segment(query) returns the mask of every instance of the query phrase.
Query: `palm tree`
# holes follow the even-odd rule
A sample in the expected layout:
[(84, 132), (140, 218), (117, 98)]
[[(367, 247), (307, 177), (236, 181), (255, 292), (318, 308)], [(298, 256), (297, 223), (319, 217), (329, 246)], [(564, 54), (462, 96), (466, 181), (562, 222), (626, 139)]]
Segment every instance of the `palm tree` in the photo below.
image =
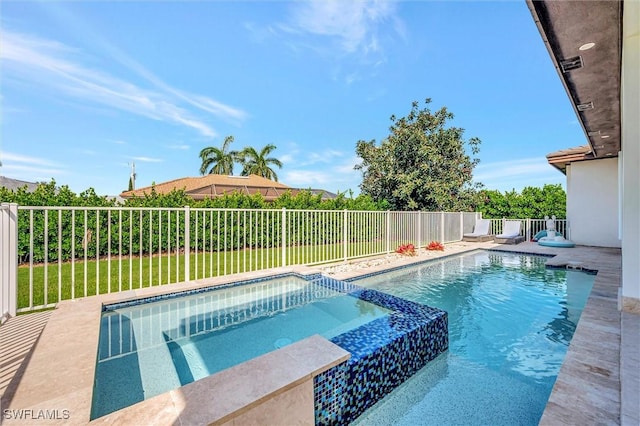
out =
[(243, 167), (241, 175), (246, 176), (253, 174), (278, 182), (278, 178), (276, 172), (269, 166), (273, 165), (282, 168), (282, 164), (280, 160), (268, 156), (272, 151), (276, 149), (276, 146), (272, 144), (267, 144), (259, 153), (252, 147), (246, 147), (239, 153), (237, 157)]
[(201, 150), (199, 155), (202, 161), (200, 169), (200, 174), (216, 174), (233, 175), (233, 167), (239, 153), (235, 151), (229, 151), (229, 146), (234, 140), (233, 136), (226, 136), (221, 149), (216, 147), (207, 147)]

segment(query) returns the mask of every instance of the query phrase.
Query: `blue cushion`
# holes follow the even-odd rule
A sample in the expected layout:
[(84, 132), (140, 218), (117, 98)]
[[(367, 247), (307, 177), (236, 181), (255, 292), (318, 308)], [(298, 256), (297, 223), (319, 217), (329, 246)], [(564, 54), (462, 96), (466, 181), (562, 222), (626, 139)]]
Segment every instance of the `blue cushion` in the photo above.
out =
[(544, 240), (542, 241), (538, 241), (538, 244), (542, 246), (555, 247), (575, 247), (575, 243), (571, 241), (567, 240), (555, 241), (557, 240)]

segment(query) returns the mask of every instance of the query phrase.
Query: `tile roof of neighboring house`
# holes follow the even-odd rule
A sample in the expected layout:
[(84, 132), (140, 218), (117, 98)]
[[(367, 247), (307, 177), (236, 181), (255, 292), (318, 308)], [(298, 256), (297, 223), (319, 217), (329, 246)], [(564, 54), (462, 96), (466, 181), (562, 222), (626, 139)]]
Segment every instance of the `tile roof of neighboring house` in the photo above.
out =
[(589, 145), (583, 145), (554, 152), (547, 155), (546, 157), (549, 163), (550, 164), (555, 167), (563, 173), (566, 173), (566, 168), (569, 163), (576, 161), (580, 161), (596, 159), (593, 154)]
[[(189, 177), (177, 179), (157, 184), (154, 186), (156, 193), (168, 193), (175, 189), (179, 190), (182, 189), (195, 200), (201, 200), (207, 198), (213, 198), (227, 193), (238, 192), (251, 195), (260, 192), (267, 202), (273, 200), (290, 190), (293, 195), (301, 190), (255, 175), (243, 176), (235, 176), (212, 174), (203, 176), (197, 177)], [(134, 196), (143, 197), (145, 193), (150, 194), (153, 188), (150, 186), (130, 191), (125, 191), (120, 196), (124, 198), (130, 198)], [(320, 190), (311, 190), (315, 193), (323, 192), (323, 198), (335, 198), (335, 194)]]
[(33, 192), (38, 186), (38, 184), (30, 182), (9, 178), (4, 176), (0, 176), (0, 187), (4, 187), (10, 190), (14, 191), (25, 186), (26, 184), (28, 192)]

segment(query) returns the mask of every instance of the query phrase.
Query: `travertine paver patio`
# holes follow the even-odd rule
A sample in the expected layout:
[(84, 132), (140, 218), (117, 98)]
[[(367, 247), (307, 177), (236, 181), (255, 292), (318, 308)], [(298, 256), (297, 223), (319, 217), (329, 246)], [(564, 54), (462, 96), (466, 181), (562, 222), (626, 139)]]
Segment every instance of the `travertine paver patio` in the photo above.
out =
[[(554, 265), (566, 265), (598, 270), (593, 289), (583, 313), (540, 424), (611, 424), (638, 425), (640, 413), (639, 375), (640, 367), (640, 316), (619, 312), (617, 304), (617, 292), (620, 285), (621, 259), (619, 249), (580, 247), (569, 249), (541, 247), (533, 243), (524, 243), (516, 246), (498, 245), (491, 243), (455, 243), (448, 245), (445, 253), (426, 253), (414, 258), (389, 258), (379, 262), (373, 262), (366, 267), (355, 267), (332, 273), (333, 277), (342, 279), (396, 266), (481, 248), (531, 253), (557, 255), (547, 263)], [(15, 317), (0, 328), (0, 391), (3, 395), (3, 409), (10, 404), (29, 357), (29, 353), (51, 313), (45, 312)]]
[(24, 368), (27, 365), (29, 356), (33, 347), (37, 341), (52, 312), (51, 310), (27, 315), (23, 315), (12, 319), (0, 327), (0, 397), (1, 399), (0, 408), (8, 407), (12, 396), (18, 383)]

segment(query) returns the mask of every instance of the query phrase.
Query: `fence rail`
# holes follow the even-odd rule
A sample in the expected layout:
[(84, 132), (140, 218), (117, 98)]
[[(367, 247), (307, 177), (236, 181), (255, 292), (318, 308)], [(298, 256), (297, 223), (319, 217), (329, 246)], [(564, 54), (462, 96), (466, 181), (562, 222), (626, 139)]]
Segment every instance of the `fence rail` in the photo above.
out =
[[(411, 243), (419, 247), (428, 245), (432, 241), (449, 242), (460, 241), (464, 233), (471, 232), (480, 213), (319, 210), (155, 208), (19, 206), (15, 204), (2, 204), (0, 208), (0, 312), (4, 318), (23, 312), (52, 307), (59, 301), (153, 286), (284, 266), (321, 264), (393, 252), (399, 245)], [(522, 233), (529, 239), (546, 226), (544, 220), (523, 219)], [(500, 233), (503, 220), (492, 220), (492, 233)], [(566, 221), (556, 221), (556, 228), (566, 236)]]

